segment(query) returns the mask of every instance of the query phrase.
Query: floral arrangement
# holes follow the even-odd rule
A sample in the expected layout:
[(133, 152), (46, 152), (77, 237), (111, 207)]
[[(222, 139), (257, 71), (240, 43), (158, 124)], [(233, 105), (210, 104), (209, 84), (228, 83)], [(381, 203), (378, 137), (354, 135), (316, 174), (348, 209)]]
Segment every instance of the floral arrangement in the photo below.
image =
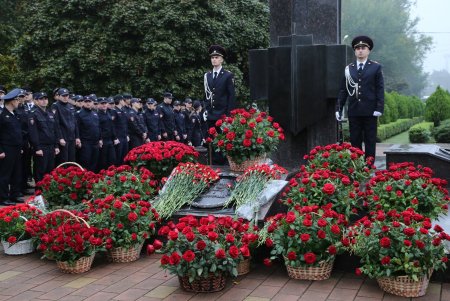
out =
[(154, 175), (147, 169), (143, 167), (134, 170), (131, 166), (123, 165), (118, 167), (114, 166), (110, 166), (107, 170), (101, 170), (98, 182), (93, 185), (92, 194), (95, 198), (103, 198), (109, 195), (119, 197), (128, 193), (135, 194), (139, 194), (141, 199), (149, 201), (153, 198), (158, 189), (158, 181), (154, 180)]
[(0, 240), (7, 241), (10, 245), (14, 244), (19, 241), (20, 241), (32, 238), (27, 231), (25, 225), (26, 221), (30, 220), (34, 220), (38, 219), (42, 215), (41, 211), (34, 207), (27, 204), (17, 204), (17, 205), (0, 208)]
[(126, 249), (134, 247), (141, 244), (155, 232), (155, 225), (159, 220), (159, 216), (155, 209), (151, 206), (150, 202), (142, 200), (139, 194), (133, 194), (129, 193), (119, 197), (111, 195), (101, 199), (97, 199), (89, 203), (90, 219), (91, 224), (101, 229), (106, 238), (106, 249), (116, 248), (120, 247)]
[(421, 166), (416, 166), (412, 163), (402, 163), (398, 164), (391, 164), (388, 170), (378, 171), (375, 174), (366, 185), (366, 198), (368, 206), (372, 210), (382, 210), (386, 211), (394, 209), (400, 212), (412, 207), (417, 213), (422, 214), (433, 219), (439, 215), (448, 211), (448, 203), (450, 199), (446, 188), (447, 182), (446, 180), (432, 177), (433, 171), (429, 168)]
[(335, 211), (344, 215), (348, 218), (357, 213), (361, 205), (359, 201), (365, 194), (359, 190), (360, 183), (355, 180), (351, 180), (348, 176), (335, 172), (330, 171), (326, 169), (317, 169), (310, 172), (306, 171), (305, 166), (302, 166), (300, 172), (295, 175), (289, 182), (282, 195), (282, 202), (290, 208), (296, 205), (304, 206), (305, 205), (315, 205), (322, 206), (331, 203)]
[(344, 228), (346, 222), (344, 216), (330, 209), (331, 205), (321, 207), (315, 205), (311, 206), (295, 206), (295, 209), (284, 214), (278, 214), (273, 217), (269, 218), (267, 227), (268, 235), (266, 239), (266, 246), (272, 248), (271, 253), (271, 257), (264, 260), (265, 265), (270, 265), (272, 261), (281, 255), (284, 258), (286, 265), (293, 267), (308, 266), (316, 266), (324, 262), (330, 262), (334, 260), (335, 256), (341, 249), (341, 241)]
[(169, 175), (174, 167), (176, 167), (179, 163), (196, 162), (199, 155), (194, 149), (193, 147), (185, 145), (185, 144), (173, 141), (162, 141), (158, 142), (150, 142), (133, 149), (125, 156), (124, 160), (134, 167), (145, 167), (153, 173), (158, 180)]
[(55, 169), (50, 173), (45, 175), (41, 181), (37, 183), (37, 187), (41, 190), (36, 191), (36, 195), (42, 195), (47, 202), (50, 208), (61, 208), (68, 206), (80, 204), (84, 200), (89, 199), (91, 190), (96, 180), (99, 176), (93, 172), (80, 169), (80, 167), (70, 166), (68, 167), (60, 167)]
[(170, 217), (185, 204), (190, 204), (214, 182), (218, 180), (219, 178), (218, 172), (208, 166), (202, 164), (189, 162), (187, 163), (180, 163), (172, 172), (170, 176), (165, 183), (163, 188), (160, 192), (159, 197), (157, 198), (155, 207), (162, 219), (166, 219)]
[(327, 169), (331, 171), (343, 174), (350, 178), (352, 180), (360, 182), (366, 180), (369, 176), (372, 167), (373, 158), (364, 159), (364, 152), (360, 149), (352, 146), (348, 143), (343, 143), (341, 144), (332, 144), (324, 146), (317, 146), (311, 150), (309, 154), (305, 155), (304, 159), (308, 161), (306, 165), (306, 170), (311, 172), (318, 168), (319, 169)]
[(31, 234), (38, 245), (37, 249), (43, 252), (45, 257), (59, 261), (66, 262), (70, 265), (74, 265), (79, 258), (92, 256), (97, 251), (103, 250), (105, 241), (105, 238), (102, 230), (90, 225), (86, 222), (87, 216), (79, 212), (60, 209), (49, 213), (41, 217), (37, 220), (30, 220), (26, 222), (26, 229)]
[(232, 188), (230, 196), (224, 206), (228, 206), (234, 202), (237, 208), (238, 208), (245, 204), (247, 204), (256, 201), (259, 195), (269, 181), (273, 179), (280, 179), (281, 175), (287, 173), (287, 170), (277, 165), (259, 164), (261, 165), (255, 165), (249, 168), (241, 175), (236, 180), (236, 185)]
[(365, 274), (372, 278), (395, 276), (409, 276), (416, 281), (423, 275), (428, 275), (431, 269), (444, 269), (447, 258), (443, 241), (450, 239), (449, 235), (445, 233), (441, 227), (437, 225), (433, 227), (430, 219), (410, 209), (402, 212), (392, 210), (386, 213), (382, 211), (372, 212), (369, 217), (365, 217), (359, 221), (346, 232), (344, 239), (350, 251), (361, 257), (362, 266), (356, 270), (357, 274)]
[(177, 224), (169, 222), (167, 226), (160, 227), (159, 234), (167, 238), (167, 243), (163, 246), (158, 240), (153, 244), (153, 248), (164, 254), (161, 259), (161, 265), (171, 273), (181, 277), (185, 276), (189, 276), (189, 282), (202, 278), (206, 278), (211, 274), (225, 273), (227, 275), (237, 276), (237, 265), (244, 258), (250, 258), (250, 253), (249, 244), (257, 241), (257, 234), (252, 233), (252, 228), (249, 223), (242, 220), (235, 220), (230, 217), (215, 217), (210, 215), (199, 219), (192, 216), (188, 216), (180, 218)]
[(209, 128), (209, 133), (214, 139), (209, 138), (208, 142), (212, 142), (217, 151), (221, 152), (233, 159), (233, 161), (239, 164), (247, 160), (253, 159), (269, 153), (275, 150), (280, 140), (285, 140), (283, 130), (278, 123), (274, 122), (272, 117), (268, 116), (266, 112), (259, 112), (254, 109), (247, 110), (243, 109), (236, 109), (231, 112), (231, 117), (224, 116), (215, 123), (216, 127), (220, 127), (221, 131), (218, 133), (215, 127)]

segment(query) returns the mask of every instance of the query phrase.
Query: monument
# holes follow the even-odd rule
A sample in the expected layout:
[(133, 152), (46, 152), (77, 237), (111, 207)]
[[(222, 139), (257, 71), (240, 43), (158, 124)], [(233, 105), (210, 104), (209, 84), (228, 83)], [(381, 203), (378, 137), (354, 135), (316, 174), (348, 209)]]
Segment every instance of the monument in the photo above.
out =
[(268, 100), (270, 114), (286, 131), (286, 141), (280, 145), (279, 150), (272, 158), (274, 162), (288, 168), (298, 168), (303, 162), (303, 155), (317, 145), (326, 145), (337, 141), (337, 129), (334, 112), (339, 88), (345, 66), (353, 59), (353, 50), (348, 46), (340, 44), (340, 26), (341, 0), (270, 0), (270, 47), (266, 49), (249, 50), (250, 90), (252, 100)]

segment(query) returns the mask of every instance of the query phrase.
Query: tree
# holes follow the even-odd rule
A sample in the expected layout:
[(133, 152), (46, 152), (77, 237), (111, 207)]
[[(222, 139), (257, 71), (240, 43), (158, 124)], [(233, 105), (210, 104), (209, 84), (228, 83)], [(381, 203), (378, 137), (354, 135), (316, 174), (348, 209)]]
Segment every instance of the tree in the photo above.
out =
[(439, 126), (441, 121), (450, 118), (450, 96), (449, 92), (444, 90), (439, 86), (438, 86), (433, 94), (426, 100), (425, 115), (426, 120), (434, 122), (434, 127)]
[[(418, 18), (412, 19), (410, 13), (410, 8), (414, 1), (409, 0), (342, 0), (342, 34), (351, 37), (359, 35), (367, 35), (373, 38), (375, 46), (371, 59), (377, 60), (382, 64), (385, 78), (385, 86), (387, 91), (396, 91), (402, 94), (411, 95), (418, 95), (425, 85), (426, 75), (423, 70), (423, 61), (426, 52), (430, 50), (432, 38), (418, 33), (416, 29)], [(345, 42), (351, 43), (351, 38)]]
[(243, 100), (249, 95), (246, 83), (248, 70), (247, 63), (248, 49), (268, 47), (268, 6), (266, 1), (252, 0), (226, 0), (222, 1), (184, 0), (108, 0), (73, 0), (67, 1), (45, 0), (23, 0), (26, 4), (24, 23), (26, 30), (15, 50), (20, 62), (20, 77), (36, 88), (49, 90), (57, 86), (65, 86), (81, 94), (96, 92), (101, 95), (109, 95), (129, 91), (136, 95), (158, 97), (166, 90), (170, 90), (178, 97), (189, 96), (203, 98), (203, 74), (210, 66), (207, 50), (209, 45), (216, 43), (221, 44), (230, 51), (225, 67), (235, 74), (237, 95)]

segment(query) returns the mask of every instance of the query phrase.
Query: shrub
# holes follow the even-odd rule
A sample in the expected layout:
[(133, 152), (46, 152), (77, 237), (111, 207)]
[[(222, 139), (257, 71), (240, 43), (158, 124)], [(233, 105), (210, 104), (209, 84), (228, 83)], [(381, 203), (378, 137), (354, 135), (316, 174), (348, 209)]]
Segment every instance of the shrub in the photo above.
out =
[(409, 131), (409, 141), (412, 143), (428, 143), (431, 137), (431, 131), (433, 127), (433, 123), (431, 122), (422, 122), (411, 127)]
[(387, 139), (388, 138), (406, 131), (407, 130), (412, 126), (423, 121), (423, 117), (415, 117), (411, 119), (398, 119), (397, 121), (389, 123), (390, 124), (385, 124), (378, 126), (377, 133), (377, 141), (382, 141)]
[(438, 86), (435, 92), (427, 99), (426, 103), (425, 114), (426, 120), (434, 122), (434, 125), (437, 126), (441, 123), (440, 122), (450, 117), (450, 97), (449, 93)]
[(442, 121), (440, 126), (434, 128), (433, 133), (434, 138), (436, 142), (441, 143), (450, 143), (450, 119), (446, 119), (448, 120)]

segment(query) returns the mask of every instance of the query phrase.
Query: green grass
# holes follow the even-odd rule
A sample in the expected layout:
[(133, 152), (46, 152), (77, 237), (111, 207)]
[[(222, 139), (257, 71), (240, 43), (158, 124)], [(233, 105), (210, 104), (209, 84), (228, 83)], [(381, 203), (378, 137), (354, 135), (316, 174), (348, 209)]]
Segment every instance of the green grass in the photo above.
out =
[[(391, 137), (383, 141), (382, 142), (382, 143), (397, 144), (410, 144), (408, 130), (397, 135)], [(435, 143), (435, 142), (432, 136), (431, 139), (428, 143)]]

